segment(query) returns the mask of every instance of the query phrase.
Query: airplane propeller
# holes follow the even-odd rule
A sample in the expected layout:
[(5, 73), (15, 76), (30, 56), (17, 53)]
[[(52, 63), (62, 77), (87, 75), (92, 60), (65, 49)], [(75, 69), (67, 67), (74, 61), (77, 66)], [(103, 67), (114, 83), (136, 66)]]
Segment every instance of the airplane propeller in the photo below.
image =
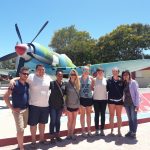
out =
[(22, 40), (22, 38), (17, 24), (15, 24), (15, 28), (18, 36), (21, 43), (23, 43)]
[(46, 21), (44, 25), (42, 27), (37, 34), (33, 39), (31, 42), (32, 43), (38, 36), (46, 26), (48, 23), (48, 21)]
[[(20, 45), (17, 41), (15, 48), (15, 50), (16, 48), (18, 52), (19, 50), (19, 53), (23, 53), (26, 49), (26, 48), (27, 47), (23, 46), (27, 44), (23, 44), (23, 42), (21, 34), (19, 28), (17, 24), (15, 24), (15, 29), (21, 44)], [(11, 53), (0, 58), (0, 62), (3, 61), (4, 61), (14, 58), (18, 56), (18, 53), (15, 52)], [(26, 61), (24, 58), (20, 57), (19, 56), (19, 60), (18, 58), (19, 62), (18, 64), (16, 76), (20, 76), (19, 75), (20, 68), (24, 66), (24, 64)], [(38, 36), (43, 30), (45, 28), (49, 21), (46, 21), (39, 31), (38, 32), (31, 42), (26, 45), (28, 45), (32, 44), (32, 43)], [(33, 56), (32, 52), (27, 52), (26, 54), (32, 58), (34, 58), (34, 54)]]
[[(21, 68), (22, 67), (23, 67), (26, 60), (24, 58), (20, 57), (19, 60), (19, 64), (18, 64), (16, 76), (19, 76), (19, 72)], [(33, 42), (38, 36), (46, 26), (48, 23), (48, 21), (46, 21), (39, 31), (33, 39), (29, 44)], [(18, 36), (21, 43), (22, 44), (23, 43), (19, 28), (17, 24), (15, 24), (15, 28)], [(31, 52), (27, 52), (27, 56), (28, 55), (33, 58), (34, 58), (34, 57)], [(17, 48), (18, 43), (16, 46)]]
[(19, 75), (20, 69), (23, 67), (25, 62), (24, 58), (20, 57), (19, 60), (18, 67), (17, 68), (16, 77), (20, 76)]
[[(19, 76), (19, 73), (22, 66), (23, 68), (25, 61), (25, 59), (20, 57), (19, 60), (19, 62), (17, 68), (16, 76)], [(23, 43), (22, 38), (20, 32), (20, 31), (17, 24), (15, 24), (15, 26), (16, 32), (18, 36), (21, 43), (22, 44)], [(17, 45), (18, 45), (18, 44), (17, 43)], [(16, 47), (15, 46), (15, 48), (16, 48)]]

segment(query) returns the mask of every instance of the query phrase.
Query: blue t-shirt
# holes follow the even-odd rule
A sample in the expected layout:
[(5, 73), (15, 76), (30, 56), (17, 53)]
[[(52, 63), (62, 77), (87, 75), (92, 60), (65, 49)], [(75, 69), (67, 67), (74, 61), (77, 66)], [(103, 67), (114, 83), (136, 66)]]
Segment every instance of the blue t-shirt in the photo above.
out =
[(29, 84), (27, 83), (23, 84), (18, 80), (17, 80), (15, 85), (13, 89), (12, 90), (12, 104), (14, 108), (17, 108), (24, 109), (28, 107), (29, 93)]

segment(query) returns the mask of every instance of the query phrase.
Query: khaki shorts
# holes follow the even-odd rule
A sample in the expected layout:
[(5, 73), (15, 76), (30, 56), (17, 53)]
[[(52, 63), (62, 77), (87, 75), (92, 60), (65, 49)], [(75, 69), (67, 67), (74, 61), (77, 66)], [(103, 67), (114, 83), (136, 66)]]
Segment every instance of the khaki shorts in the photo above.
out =
[(17, 131), (24, 131), (24, 127), (25, 129), (27, 127), (28, 119), (28, 109), (26, 109), (22, 110), (20, 113), (14, 112), (12, 112), (15, 120), (16, 128)]

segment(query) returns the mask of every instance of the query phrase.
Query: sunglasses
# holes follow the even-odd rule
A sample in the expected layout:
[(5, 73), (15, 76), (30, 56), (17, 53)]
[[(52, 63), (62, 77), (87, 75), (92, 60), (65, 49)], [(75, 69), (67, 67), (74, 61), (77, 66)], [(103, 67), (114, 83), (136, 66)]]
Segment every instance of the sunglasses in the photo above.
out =
[(21, 73), (24, 75), (28, 76), (30, 74), (28, 73)]
[(89, 70), (83, 70), (83, 73), (89, 73)]
[(72, 76), (76, 76), (76, 74), (69, 74)]

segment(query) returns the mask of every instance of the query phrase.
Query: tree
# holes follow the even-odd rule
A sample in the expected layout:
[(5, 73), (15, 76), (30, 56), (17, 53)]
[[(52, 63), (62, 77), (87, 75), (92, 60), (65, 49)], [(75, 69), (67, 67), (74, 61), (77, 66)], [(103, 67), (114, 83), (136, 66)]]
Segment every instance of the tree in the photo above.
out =
[(53, 48), (56, 52), (60, 53), (64, 53), (69, 57), (70, 57), (73, 62), (77, 65), (81, 65), (90, 63), (94, 63), (94, 59), (93, 52), (95, 48), (95, 46), (96, 40), (92, 39), (89, 34), (88, 32), (82, 31), (78, 31), (72, 24), (72, 26), (64, 28), (61, 29), (56, 32), (55, 33), (50, 44), (49, 43), (49, 47)]
[(3, 69), (15, 69), (15, 59), (9, 59), (11, 60), (7, 60), (0, 63), (0, 68)]
[(99, 38), (98, 42), (97, 43), (97, 54), (96, 56), (99, 61), (106, 62), (116, 61), (120, 60), (124, 60), (137, 59), (142, 58), (144, 48), (145, 50), (150, 48), (150, 26), (148, 25), (136, 24), (132, 24), (130, 25), (122, 25), (118, 27), (114, 30), (111, 33)]

